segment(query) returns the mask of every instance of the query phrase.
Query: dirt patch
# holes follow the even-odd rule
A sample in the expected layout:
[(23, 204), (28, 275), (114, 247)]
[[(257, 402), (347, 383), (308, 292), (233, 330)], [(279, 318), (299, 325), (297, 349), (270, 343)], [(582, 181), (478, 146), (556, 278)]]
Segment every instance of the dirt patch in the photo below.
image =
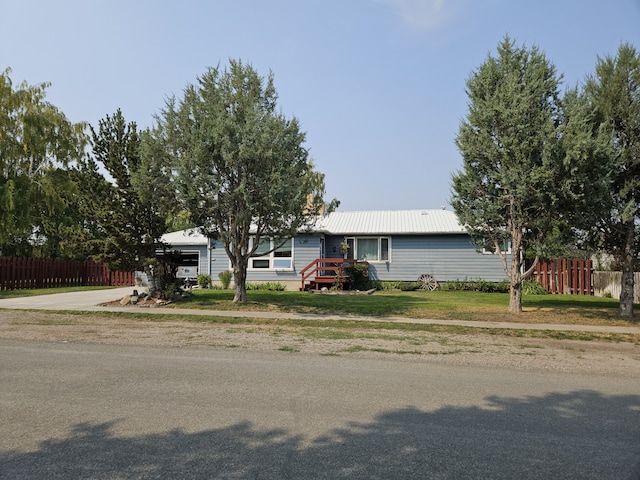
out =
[(640, 344), (520, 338), (484, 334), (466, 335), (421, 332), (340, 329), (325, 327), (299, 327), (272, 325), (250, 325), (197, 323), (184, 321), (138, 320), (125, 318), (18, 311), (0, 311), (0, 338), (54, 342), (173, 346), (171, 347), (200, 346), (211, 348), (233, 348), (263, 351), (279, 351), (293, 356), (299, 354), (333, 356), (384, 357), (398, 361), (443, 362), (466, 365), (575, 372), (605, 373), (640, 378)]

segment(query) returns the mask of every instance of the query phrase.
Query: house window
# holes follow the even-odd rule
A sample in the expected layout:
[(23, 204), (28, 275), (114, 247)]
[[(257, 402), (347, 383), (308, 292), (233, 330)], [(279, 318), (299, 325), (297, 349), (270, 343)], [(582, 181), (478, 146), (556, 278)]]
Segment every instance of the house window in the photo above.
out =
[(390, 261), (390, 239), (387, 237), (356, 237), (352, 238), (348, 238), (347, 242), (350, 247), (349, 258), (355, 258), (360, 261), (377, 262), (385, 262)]
[(390, 260), (389, 253), (389, 238), (384, 237), (380, 237), (380, 261), (388, 261)]
[(506, 254), (511, 254), (511, 242), (507, 240), (503, 240), (500, 246), (500, 253), (496, 248), (495, 243), (490, 239), (484, 239), (482, 243), (482, 253), (488, 255), (501, 253)]
[(270, 239), (261, 239), (256, 250), (252, 255), (249, 265), (249, 269), (280, 270), (293, 270), (293, 244), (292, 239), (288, 239), (284, 243), (280, 245), (281, 241), (277, 243)]
[(292, 269), (292, 243), (293, 245), (292, 239), (288, 239), (285, 243), (278, 247), (273, 253), (273, 268), (277, 270), (282, 269)]

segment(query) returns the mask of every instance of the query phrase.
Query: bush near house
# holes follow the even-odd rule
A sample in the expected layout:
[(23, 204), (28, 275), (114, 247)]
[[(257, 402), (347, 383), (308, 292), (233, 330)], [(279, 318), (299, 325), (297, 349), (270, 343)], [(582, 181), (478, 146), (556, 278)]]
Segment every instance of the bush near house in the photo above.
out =
[(204, 288), (206, 289), (211, 288), (211, 276), (207, 274), (199, 274), (197, 278), (197, 283), (200, 288)]
[(266, 282), (262, 283), (247, 283), (246, 286), (247, 291), (275, 291), (282, 292), (286, 290), (286, 285), (282, 283), (278, 282)]
[(233, 277), (233, 273), (229, 270), (224, 270), (218, 274), (219, 279), (221, 283), (223, 289), (228, 289), (232, 278)]
[(505, 281), (499, 282), (491, 282), (480, 279), (469, 279), (465, 278), (464, 280), (456, 280), (444, 282), (440, 284), (440, 289), (444, 291), (468, 291), (488, 293), (509, 293), (509, 282)]

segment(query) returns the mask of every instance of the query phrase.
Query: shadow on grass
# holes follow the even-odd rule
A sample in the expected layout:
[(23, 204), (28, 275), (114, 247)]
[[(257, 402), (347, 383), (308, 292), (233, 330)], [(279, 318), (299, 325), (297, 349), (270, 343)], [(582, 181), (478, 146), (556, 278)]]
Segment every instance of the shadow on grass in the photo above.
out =
[[(619, 301), (614, 299), (586, 296), (556, 295), (529, 296), (523, 299), (523, 309), (527, 312), (537, 311), (541, 312), (545, 311), (550, 312), (559, 318), (566, 316), (573, 316), (580, 317), (589, 321), (597, 321), (612, 325), (628, 325), (634, 323), (626, 319), (622, 319), (619, 314)], [(636, 304), (633, 309), (637, 310), (640, 306)]]
[(246, 479), (395, 479), (456, 478), (530, 479), (549, 478), (602, 479), (640, 479), (640, 395), (608, 396), (595, 391), (576, 391), (521, 398), (488, 397), (484, 407), (445, 407), (430, 412), (411, 407), (381, 413), (372, 423), (351, 423), (312, 439), (304, 439), (301, 433), (278, 428), (261, 429), (248, 422), (240, 422), (228, 427), (191, 433), (180, 430), (134, 436), (119, 436), (114, 434), (119, 422), (75, 425), (65, 439), (43, 441), (34, 452), (0, 452), (0, 476), (7, 479), (36, 478), (59, 479), (99, 478), (104, 479)]
[(384, 316), (405, 315), (412, 310), (427, 303), (429, 299), (425, 297), (399, 293), (395, 294), (376, 294), (372, 295), (362, 294), (337, 293), (315, 294), (304, 292), (288, 292), (250, 291), (247, 295), (248, 300), (247, 304), (241, 305), (232, 303), (234, 295), (232, 291), (216, 290), (194, 290), (193, 295), (175, 304), (175, 308), (191, 308), (248, 311), (275, 311), (320, 314), (332, 314)]

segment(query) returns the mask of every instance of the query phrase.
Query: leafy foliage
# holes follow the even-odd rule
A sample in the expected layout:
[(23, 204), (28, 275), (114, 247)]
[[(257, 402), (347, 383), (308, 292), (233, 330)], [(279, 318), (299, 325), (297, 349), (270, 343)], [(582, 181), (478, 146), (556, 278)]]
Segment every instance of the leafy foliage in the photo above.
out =
[[(78, 185), (82, 192), (83, 211), (88, 221), (86, 233), (87, 248), (97, 260), (106, 262), (112, 270), (129, 270), (144, 268), (156, 255), (156, 250), (163, 248), (158, 239), (167, 231), (166, 218), (172, 206), (167, 188), (171, 184), (168, 171), (164, 170), (149, 141), (143, 144), (134, 122), (126, 123), (121, 111), (117, 110), (115, 114), (100, 120), (98, 130), (91, 128), (93, 156), (85, 158), (76, 171)], [(108, 173), (113, 181), (108, 181), (101, 172), (100, 166)]]
[[(536, 260), (558, 239), (551, 236), (564, 228), (572, 210), (580, 210), (587, 198), (590, 177), (581, 174), (587, 171), (592, 157), (582, 149), (571, 150), (571, 130), (563, 127), (562, 103), (558, 92), (560, 79), (553, 66), (537, 48), (518, 47), (507, 37), (498, 47), (498, 55), (489, 57), (466, 83), (470, 111), (460, 127), (456, 143), (463, 157), (463, 169), (452, 176), (453, 197), (452, 204), (459, 218), (479, 244), (491, 243), (501, 258), (505, 272), (510, 280), (510, 312), (522, 311), (522, 282), (536, 266), (534, 261), (530, 270), (523, 273), (524, 252), (528, 249), (535, 252)], [(509, 240), (512, 244), (510, 265), (502, 247)]]
[(543, 285), (537, 282), (533, 281), (525, 281), (523, 284), (523, 295), (545, 295), (548, 293)]
[(345, 269), (348, 276), (348, 286), (349, 290), (367, 290), (372, 287), (370, 287), (370, 283), (367, 276), (367, 267), (362, 264), (350, 264)]
[(204, 288), (206, 289), (211, 288), (211, 276), (208, 274), (198, 274), (197, 279), (197, 284), (200, 288)]
[(39, 236), (37, 243), (45, 242), (47, 237), (42, 234), (47, 220), (61, 212), (65, 206), (62, 194), (66, 180), (59, 174), (61, 168), (80, 158), (87, 140), (82, 123), (73, 124), (56, 107), (45, 100), (48, 83), (31, 86), (25, 82), (15, 87), (9, 76), (10, 69), (0, 73), (0, 245), (6, 255), (12, 247), (18, 250), (33, 247), (33, 235)]
[(420, 289), (422, 283), (414, 281), (408, 282), (404, 281), (406, 282), (398, 282), (397, 288), (402, 291), (414, 291)]
[(509, 282), (504, 281), (502, 282), (491, 282), (480, 279), (465, 279), (461, 280), (456, 280), (444, 282), (440, 285), (440, 289), (444, 291), (463, 291), (489, 293), (507, 293), (510, 287)]
[(233, 277), (233, 273), (229, 270), (224, 270), (218, 274), (219, 279), (221, 283), (223, 289), (228, 289), (231, 281)]
[(620, 314), (625, 317), (633, 317), (634, 264), (637, 260), (640, 243), (640, 54), (630, 44), (622, 44), (615, 58), (610, 56), (597, 60), (595, 76), (589, 77), (583, 91), (589, 106), (593, 108), (594, 114), (587, 118), (591, 134), (605, 135), (608, 150), (603, 162), (607, 170), (606, 178), (608, 190), (601, 200), (593, 205), (594, 214), (599, 215), (589, 231), (588, 242), (611, 253), (622, 266), (622, 287), (620, 299)]
[(250, 290), (257, 291), (273, 291), (273, 292), (277, 291), (282, 292), (286, 290), (286, 285), (282, 283), (278, 282), (261, 282), (259, 283), (253, 282), (246, 284), (246, 289), (252, 291)]
[(163, 255), (147, 260), (145, 268), (149, 282), (149, 290), (151, 295), (166, 300), (172, 299), (173, 293), (182, 293), (183, 280), (176, 277), (180, 257), (178, 252), (164, 252)]
[(219, 238), (231, 262), (234, 276), (236, 302), (246, 302), (246, 271), (250, 257), (263, 238), (283, 239), (292, 237), (309, 223), (323, 205), (324, 176), (314, 170), (304, 145), (305, 137), (296, 118), (288, 119), (276, 111), (277, 95), (271, 74), (264, 80), (251, 66), (232, 60), (227, 71), (212, 67), (199, 78), (197, 85), (188, 85), (181, 100), (169, 99), (153, 133), (155, 140), (173, 160), (177, 174), (177, 186), (183, 203), (194, 223), (200, 226), (208, 236)]

